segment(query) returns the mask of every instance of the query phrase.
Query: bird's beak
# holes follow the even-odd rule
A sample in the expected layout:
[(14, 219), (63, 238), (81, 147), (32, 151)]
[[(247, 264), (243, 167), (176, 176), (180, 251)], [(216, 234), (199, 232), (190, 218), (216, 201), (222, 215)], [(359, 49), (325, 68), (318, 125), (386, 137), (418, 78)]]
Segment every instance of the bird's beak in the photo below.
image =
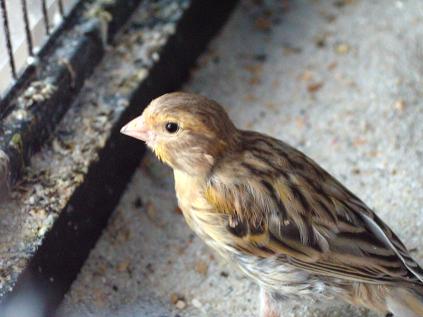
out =
[(147, 141), (150, 135), (149, 131), (145, 126), (142, 116), (140, 116), (132, 120), (123, 127), (122, 127), (120, 131), (121, 133), (126, 135), (143, 141)]

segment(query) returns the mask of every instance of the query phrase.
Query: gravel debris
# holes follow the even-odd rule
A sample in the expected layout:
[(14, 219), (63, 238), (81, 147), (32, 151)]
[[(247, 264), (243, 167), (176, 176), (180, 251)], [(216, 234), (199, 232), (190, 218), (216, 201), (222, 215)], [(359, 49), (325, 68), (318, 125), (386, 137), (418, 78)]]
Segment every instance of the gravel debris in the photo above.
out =
[(175, 305), (176, 308), (180, 310), (183, 310), (187, 305), (185, 301), (183, 300), (178, 300)]
[(207, 275), (208, 270), (208, 266), (206, 262), (199, 260), (201, 261), (197, 261), (195, 265), (195, 271), (198, 273), (203, 275)]

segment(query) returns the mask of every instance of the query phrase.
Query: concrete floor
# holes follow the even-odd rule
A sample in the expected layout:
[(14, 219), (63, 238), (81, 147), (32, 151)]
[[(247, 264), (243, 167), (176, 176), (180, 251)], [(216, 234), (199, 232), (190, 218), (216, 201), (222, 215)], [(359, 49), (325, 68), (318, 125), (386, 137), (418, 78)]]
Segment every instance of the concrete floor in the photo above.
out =
[[(423, 264), (422, 238), (423, 234), (423, 63), (423, 2), (419, 0), (397, 1), (344, 0), (340, 1), (313, 0), (281, 1), (246, 1), (241, 2), (228, 23), (200, 60), (184, 90), (198, 92), (221, 102), (239, 127), (257, 130), (278, 137), (299, 148), (318, 162), (372, 207), (398, 234), (409, 248), (418, 248), (412, 255)], [(191, 233), (177, 209), (170, 170), (159, 163), (150, 153), (141, 164), (104, 233), (61, 307), (59, 315), (67, 317), (104, 316), (144, 316), (148, 317), (171, 316), (253, 316), (257, 314), (257, 287), (215, 256), (200, 240)], [(286, 312), (286, 316), (372, 316), (366, 312), (343, 306), (320, 311), (305, 306), (295, 312)]]

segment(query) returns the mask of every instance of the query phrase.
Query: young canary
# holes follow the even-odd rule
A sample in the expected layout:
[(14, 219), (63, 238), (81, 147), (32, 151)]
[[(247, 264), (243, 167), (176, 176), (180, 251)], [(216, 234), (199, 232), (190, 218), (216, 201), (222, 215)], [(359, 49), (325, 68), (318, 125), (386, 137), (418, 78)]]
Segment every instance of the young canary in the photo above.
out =
[(154, 151), (158, 158), (173, 168), (178, 202), (188, 224), (209, 246), (238, 265), (241, 270), (261, 286), (261, 317), (279, 317), (288, 304), (298, 304), (307, 299), (313, 302), (324, 302), (340, 299), (352, 304), (363, 306), (386, 316), (414, 317), (423, 316), (423, 270), (411, 257), (405, 246), (386, 224), (358, 198), (310, 158), (282, 141), (260, 133), (237, 129), (219, 103), (198, 95), (178, 92), (164, 95), (152, 101), (142, 114), (123, 127), (122, 133), (144, 141)]

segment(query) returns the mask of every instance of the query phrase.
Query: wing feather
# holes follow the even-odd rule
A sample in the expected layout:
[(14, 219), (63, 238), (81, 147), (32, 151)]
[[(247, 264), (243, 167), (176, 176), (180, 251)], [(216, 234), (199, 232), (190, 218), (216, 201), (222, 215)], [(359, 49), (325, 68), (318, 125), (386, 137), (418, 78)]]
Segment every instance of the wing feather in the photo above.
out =
[[(229, 219), (237, 219), (236, 223), (242, 223), (244, 227), (242, 236), (234, 240), (240, 250), (264, 257), (275, 256), (281, 261), (285, 261), (304, 270), (317, 274), (345, 279), (370, 283), (386, 283), (401, 282), (422, 284), (422, 270), (410, 256), (404, 245), (386, 224), (382, 222), (370, 208), (313, 161), (300, 152), (277, 140), (250, 132), (245, 143), (247, 145), (242, 154), (228, 161), (221, 162), (214, 170), (206, 191), (206, 199), (220, 212), (229, 214)], [(232, 234), (237, 235), (236, 230), (231, 230)]]

